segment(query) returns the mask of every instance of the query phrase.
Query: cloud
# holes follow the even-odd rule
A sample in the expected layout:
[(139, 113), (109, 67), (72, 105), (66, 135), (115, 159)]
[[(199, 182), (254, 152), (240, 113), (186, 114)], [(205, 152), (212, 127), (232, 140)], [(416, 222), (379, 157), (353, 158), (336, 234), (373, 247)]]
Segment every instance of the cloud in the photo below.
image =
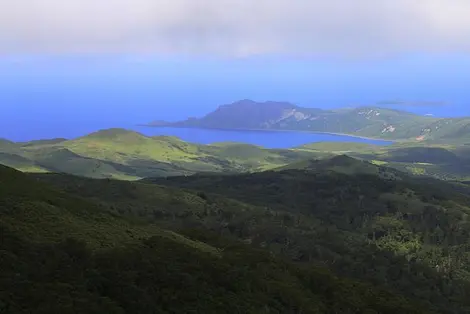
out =
[(250, 0), (13, 0), (0, 2), (0, 54), (33, 53), (150, 53), (198, 55), (235, 56), (278, 54), (306, 56), (372, 57), (411, 53), (470, 53), (470, 1), (465, 0)]

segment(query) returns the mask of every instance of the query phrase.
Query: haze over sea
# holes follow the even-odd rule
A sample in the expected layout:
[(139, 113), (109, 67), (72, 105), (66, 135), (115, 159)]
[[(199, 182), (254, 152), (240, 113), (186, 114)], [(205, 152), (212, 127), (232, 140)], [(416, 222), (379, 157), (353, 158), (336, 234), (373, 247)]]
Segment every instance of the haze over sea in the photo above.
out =
[[(323, 108), (333, 108), (371, 105), (384, 100), (425, 101), (445, 101), (445, 105), (425, 106), (421, 105), (409, 106), (400, 105), (395, 108), (422, 114), (432, 114), (436, 116), (455, 116), (470, 115), (469, 101), (470, 93), (466, 83), (470, 81), (470, 58), (463, 56), (418, 56), (359, 62), (316, 60), (293, 60), (280, 58), (246, 58), (226, 60), (220, 59), (152, 57), (138, 59), (127, 56), (95, 56), (31, 57), (23, 56), (12, 59), (0, 59), (0, 94), (1, 114), (0, 137), (18, 141), (59, 137), (74, 138), (103, 128), (118, 127), (136, 129), (135, 125), (159, 119), (172, 121), (184, 119), (190, 116), (201, 116), (221, 105), (242, 99), (288, 101), (301, 106)], [(168, 135), (180, 135), (183, 139), (196, 142), (239, 141), (267, 146), (286, 147), (322, 140), (334, 140), (339, 138), (297, 133), (275, 134), (246, 132), (196, 131), (172, 130)], [(139, 129), (143, 133), (154, 134), (165, 130)]]
[(432, 1), (363, 1), (353, 2), (346, 0), (322, 1), (303, 0), (295, 1), (214, 1), (210, 0), (134, 1), (42, 1), (14, 0), (0, 3), (0, 136), (19, 141), (59, 137), (77, 137), (100, 129), (114, 127), (132, 128), (136, 125), (154, 120), (178, 120), (206, 114), (218, 106), (242, 99), (286, 101), (305, 107), (332, 108), (372, 105), (387, 100), (398, 100), (406, 102), (446, 102), (440, 106), (401, 105), (396, 108), (418, 113), (439, 116), (457, 116), (470, 115), (470, 46), (469, 37), (470, 23), (466, 13), (470, 8), (469, 2), (464, 0)]

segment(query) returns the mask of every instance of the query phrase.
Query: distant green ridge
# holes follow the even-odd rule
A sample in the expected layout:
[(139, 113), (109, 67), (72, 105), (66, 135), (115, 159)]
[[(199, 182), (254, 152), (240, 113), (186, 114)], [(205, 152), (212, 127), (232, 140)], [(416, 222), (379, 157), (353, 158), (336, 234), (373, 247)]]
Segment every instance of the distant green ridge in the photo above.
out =
[[(180, 127), (189, 127), (219, 129), (303, 131), (341, 134), (387, 140), (393, 140), (419, 142), (424, 141), (439, 142), (470, 143), (470, 118), (439, 118), (428, 116), (423, 116), (404, 111), (373, 106), (364, 106), (356, 108), (347, 108), (340, 110), (326, 110), (302, 107), (286, 102), (278, 102), (274, 101), (260, 102), (246, 99), (232, 103), (220, 106), (215, 110), (200, 118), (192, 118), (182, 121), (164, 124), (165, 126)], [(162, 125), (157, 123), (156, 127)]]

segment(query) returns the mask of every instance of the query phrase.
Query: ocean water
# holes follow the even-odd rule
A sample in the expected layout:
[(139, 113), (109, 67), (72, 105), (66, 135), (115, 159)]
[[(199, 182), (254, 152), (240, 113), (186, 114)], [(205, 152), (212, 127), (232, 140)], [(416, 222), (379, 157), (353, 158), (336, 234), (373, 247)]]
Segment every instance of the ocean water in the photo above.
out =
[[(133, 62), (105, 57), (100, 58), (56, 57), (26, 60), (15, 62), (0, 58), (0, 137), (16, 141), (62, 137), (71, 138), (82, 136), (100, 129), (116, 127), (132, 129), (137, 125), (156, 120), (176, 121), (195, 116), (200, 117), (214, 110), (218, 106), (242, 99), (288, 101), (301, 106), (327, 109), (371, 105), (383, 100), (428, 101), (444, 101), (446, 106), (400, 105), (394, 108), (410, 111), (419, 114), (430, 114), (440, 117), (470, 116), (470, 90), (466, 82), (470, 81), (470, 57), (449, 56), (443, 59), (419, 57), (352, 64), (318, 61), (269, 60), (269, 59), (237, 61), (168, 60), (164, 59)], [(150, 134), (162, 132), (180, 137), (189, 141), (203, 143), (226, 141), (246, 142), (269, 147), (289, 147), (317, 141), (365, 141), (361, 139), (321, 134), (293, 133), (272, 133), (171, 129), (138, 130)]]
[(289, 148), (316, 142), (350, 142), (367, 143), (379, 145), (388, 145), (392, 142), (378, 140), (366, 139), (349, 136), (315, 133), (283, 131), (251, 131), (200, 129), (170, 128), (164, 127), (160, 128), (129, 125), (86, 124), (72, 125), (66, 123), (61, 124), (55, 123), (44, 123), (32, 125), (31, 127), (19, 127), (7, 129), (0, 129), (0, 137), (19, 142), (39, 139), (62, 138), (71, 139), (86, 135), (97, 130), (115, 127), (122, 127), (126, 129), (133, 130), (148, 136), (157, 136), (162, 135), (175, 136), (185, 141), (200, 144), (208, 144), (222, 142), (231, 142), (246, 143), (260, 146), (268, 148)]

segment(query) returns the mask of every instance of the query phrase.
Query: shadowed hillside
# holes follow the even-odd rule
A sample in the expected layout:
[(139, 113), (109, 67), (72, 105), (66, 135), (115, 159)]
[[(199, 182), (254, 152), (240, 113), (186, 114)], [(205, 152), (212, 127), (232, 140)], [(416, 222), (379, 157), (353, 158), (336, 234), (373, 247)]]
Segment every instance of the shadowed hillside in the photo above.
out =
[[(201, 217), (209, 215), (222, 218), (225, 206), (234, 210), (234, 215), (242, 219), (244, 211), (260, 212), (253, 205), (235, 206), (238, 201), (221, 198), (217, 203), (218, 208), (201, 194), (146, 184), (107, 180), (96, 180), (58, 174), (28, 175), (0, 165), (0, 229), (2, 237), (0, 257), (0, 310), (9, 313), (186, 313), (194, 311), (206, 313), (375, 313), (434, 313), (429, 304), (369, 283), (334, 274), (324, 266), (312, 264), (307, 267), (292, 262), (255, 245), (250, 245), (234, 234), (221, 234), (218, 230), (201, 224), (190, 223), (190, 217), (197, 213), (198, 201), (202, 206)], [(169, 214), (168, 219), (153, 212), (153, 218), (140, 214), (152, 209), (151, 204), (158, 204)], [(179, 232), (168, 231), (162, 225)], [(128, 212), (120, 212), (127, 207)]]
[[(38, 174), (33, 177), (71, 193), (105, 205), (118, 215), (152, 222), (160, 227), (193, 237), (192, 230), (209, 230), (219, 237), (237, 239), (292, 261), (301, 267), (325, 267), (340, 277), (354, 278), (380, 289), (389, 289), (393, 292), (422, 302), (442, 313), (464, 313), (468, 311), (466, 297), (469, 290), (470, 273), (468, 257), (469, 224), (465, 218), (469, 211), (470, 193), (467, 187), (434, 180), (414, 178), (400, 172), (400, 179), (382, 176), (380, 171), (361, 173), (354, 171), (331, 171), (331, 167), (356, 167), (365, 163), (343, 155), (321, 161), (314, 170), (304, 169), (241, 175), (176, 177), (164, 179), (148, 179), (142, 182), (123, 182), (111, 180), (94, 180), (62, 175)], [(381, 168), (368, 163), (367, 168)]]
[(276, 171), (291, 170), (302, 170), (312, 172), (323, 172), (328, 171), (352, 175), (359, 174), (365, 174), (378, 175), (385, 178), (400, 178), (402, 174), (393, 169), (375, 165), (367, 161), (356, 159), (346, 155), (336, 155), (336, 156), (329, 158), (313, 160), (307, 160), (296, 163), (294, 163), (275, 169)]
[[(252, 234), (252, 242), (266, 245), (298, 261), (320, 261), (344, 275), (366, 278), (372, 282), (389, 285), (398, 291), (433, 302), (444, 297), (442, 308), (450, 309), (456, 301), (460, 289), (469, 291), (470, 273), (468, 255), (470, 249), (468, 245), (470, 226), (466, 218), (470, 211), (470, 189), (436, 180), (414, 178), (404, 174), (399, 180), (381, 175), (378, 166), (367, 164), (367, 169), (378, 168), (375, 172), (331, 171), (331, 167), (343, 167), (347, 164), (355, 167), (362, 162), (343, 156), (315, 163), (313, 169), (291, 170), (243, 175), (214, 177), (196, 176), (186, 178), (150, 179), (146, 181), (177, 187), (192, 189), (205, 193), (210, 200), (221, 196), (233, 198), (269, 211), (289, 213), (282, 224), (284, 231), (278, 230), (281, 240), (279, 248), (274, 239), (269, 240), (253, 229), (241, 229), (236, 225), (232, 227), (241, 234)], [(292, 230), (305, 228), (304, 224), (311, 224), (315, 230), (308, 237), (304, 238)], [(388, 271), (388, 262), (401, 268), (395, 273)], [(435, 287), (437, 291), (431, 292), (428, 287)], [(418, 286), (425, 290), (417, 291)]]

